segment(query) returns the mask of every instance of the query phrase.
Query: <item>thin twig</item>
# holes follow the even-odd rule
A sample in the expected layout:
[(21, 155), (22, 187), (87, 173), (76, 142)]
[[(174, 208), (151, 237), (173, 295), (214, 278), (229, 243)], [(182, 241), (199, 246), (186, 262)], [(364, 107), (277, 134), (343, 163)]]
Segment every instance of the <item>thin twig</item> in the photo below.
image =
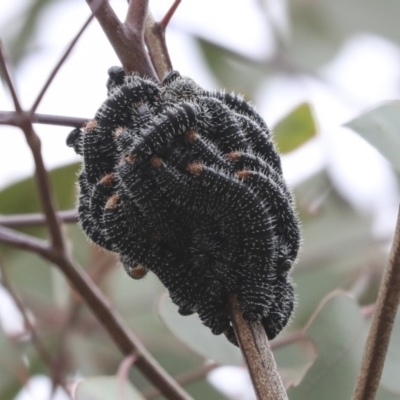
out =
[(354, 394), (353, 400), (374, 400), (381, 376), (393, 326), (397, 311), (400, 299), (400, 209), (399, 211), (396, 228), (389, 260), (382, 279), (369, 333), (364, 352), (360, 373), (358, 377)]
[(19, 248), (19, 249), (29, 251), (39, 255), (45, 258), (47, 257), (50, 250), (49, 244), (45, 241), (41, 239), (38, 239), (32, 236), (27, 235), (23, 233), (17, 232), (8, 228), (0, 226), (0, 242)]
[(0, 111), (0, 125), (6, 125), (15, 126), (19, 127), (25, 118), (30, 118), (31, 122), (34, 123), (59, 126), (76, 127), (76, 128), (83, 127), (87, 122), (90, 118), (84, 118), (63, 116), (42, 114), (37, 114), (29, 115), (29, 113), (24, 113), (23, 118), (21, 118), (21, 114), (14, 111)]
[(278, 372), (274, 357), (269, 345), (263, 326), (260, 322), (254, 323), (249, 323), (243, 319), (242, 313), (235, 296), (231, 296), (230, 301), (230, 308), (231, 318), (236, 336), (241, 350), (248, 368), (256, 396), (258, 400), (288, 400), (281, 377)]
[[(44, 214), (38, 213), (33, 213), (29, 214), (4, 215), (0, 215), (0, 226), (12, 228), (25, 227), (31, 227), (42, 226), (46, 224), (46, 218)], [(61, 211), (57, 212), (58, 218), (64, 223), (77, 223), (78, 219), (77, 210), (69, 210), (65, 211)]]
[(85, 23), (71, 42), (65, 52), (56, 65), (50, 74), (47, 80), (31, 108), (30, 111), (31, 114), (34, 114), (41, 101), (50, 85), (58, 72), (68, 57), (78, 41), (94, 17), (94, 14), (91, 14)]

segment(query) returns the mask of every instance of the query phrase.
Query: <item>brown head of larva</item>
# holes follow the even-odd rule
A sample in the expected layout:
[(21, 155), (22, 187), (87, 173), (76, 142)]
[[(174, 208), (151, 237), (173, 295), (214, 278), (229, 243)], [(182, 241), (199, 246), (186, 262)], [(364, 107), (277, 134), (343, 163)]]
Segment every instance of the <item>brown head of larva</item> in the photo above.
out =
[(129, 269), (129, 274), (132, 278), (137, 280), (141, 279), (147, 274), (147, 270), (143, 265), (139, 264), (135, 266), (130, 268)]

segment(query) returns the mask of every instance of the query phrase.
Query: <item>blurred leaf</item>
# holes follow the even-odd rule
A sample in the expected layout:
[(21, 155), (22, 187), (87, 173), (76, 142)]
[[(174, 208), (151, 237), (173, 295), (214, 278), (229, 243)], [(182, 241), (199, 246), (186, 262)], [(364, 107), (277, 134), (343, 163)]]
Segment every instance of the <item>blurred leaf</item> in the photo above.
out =
[(358, 213), (344, 200), (335, 191), (326, 172), (322, 172), (315, 175), (294, 189), (296, 199), (302, 226), (302, 235), (303, 241), (297, 264), (294, 268), (292, 276), (295, 283), (295, 288), (298, 302), (290, 329), (300, 329), (311, 316), (317, 306), (326, 294), (337, 288), (346, 288), (353, 282), (361, 269), (367, 265), (371, 255), (370, 245), (373, 240), (370, 226), (371, 222), (369, 217)]
[(23, 3), (25, 7), (20, 7), (18, 14), (12, 18), (2, 27), (4, 32), (12, 32), (11, 37), (7, 40), (10, 42), (9, 49), (12, 63), (17, 64), (23, 60), (33, 49), (41, 23), (45, 23), (44, 16), (48, 9), (63, 0), (35, 0)]
[(11, 398), (12, 400), (13, 396), (8, 397), (12, 392), (15, 396), (15, 392), (21, 384), (20, 379), (21, 374), (26, 373), (26, 369), (23, 363), (20, 351), (5, 335), (3, 330), (0, 324), (0, 395), (2, 399)]
[[(400, 364), (400, 308), (398, 310), (390, 340), (388, 351), (386, 357), (382, 376), (381, 381), (381, 389), (397, 395), (397, 398), (400, 398), (400, 382), (399, 378)], [(381, 396), (377, 396), (377, 400), (381, 400)]]
[(291, 386), (296, 386), (300, 383), (317, 356), (315, 348), (312, 342), (307, 337), (272, 350), (281, 376), (285, 386), (287, 388)]
[(327, 296), (320, 305), (305, 330), (305, 335), (313, 341), (317, 349), (318, 356), (315, 362), (309, 370), (299, 386), (289, 389), (288, 395), (291, 400), (318, 400), (322, 399), (327, 400), (347, 399), (351, 398), (361, 361), (367, 325), (356, 302), (345, 293), (338, 291)]
[(256, 90), (260, 87), (260, 83), (265, 79), (268, 73), (267, 65), (263, 61), (246, 58), (240, 54), (202, 38), (196, 38), (205, 59), (211, 71), (219, 82), (220, 86), (228, 91), (234, 91), (243, 95), (250, 99), (252, 99)]
[[(89, 376), (101, 374), (114, 373), (118, 365), (121, 360), (121, 356), (116, 347), (111, 344), (109, 339), (103, 331), (95, 332), (90, 332), (90, 341), (88, 338), (88, 332), (83, 330), (81, 332), (75, 331), (68, 334), (66, 338), (68, 351), (72, 364), (85, 376)], [(85, 320), (88, 321), (89, 317)]]
[(78, 384), (75, 395), (75, 400), (144, 400), (140, 393), (128, 382), (123, 382), (117, 377), (94, 377), (85, 380)]
[(204, 357), (215, 361), (220, 364), (241, 365), (243, 362), (240, 350), (229, 342), (224, 335), (213, 335), (210, 330), (202, 324), (197, 314), (189, 316), (181, 316), (178, 312), (178, 307), (172, 303), (168, 295), (163, 295), (160, 300), (159, 305), (159, 313), (163, 321), (173, 334), (181, 340), (189, 347)]
[[(4, 189), (0, 193), (0, 214), (13, 214), (37, 212), (41, 212), (34, 178), (27, 178), (16, 183)], [(55, 169), (50, 172), (50, 176), (53, 189), (56, 199), (56, 203), (61, 210), (73, 208), (76, 200), (76, 189), (77, 173), (80, 167), (80, 164), (75, 163)]]
[(287, 153), (294, 150), (315, 136), (316, 132), (316, 125), (312, 113), (311, 106), (307, 103), (302, 103), (292, 111), (276, 125), (273, 130), (274, 134), (274, 138), (280, 153)]
[[(19, 294), (27, 296), (32, 300), (38, 300), (48, 304), (52, 304), (53, 294), (53, 281), (55, 278), (54, 274), (60, 274), (59, 270), (51, 270), (49, 262), (34, 254), (20, 251), (9, 246), (4, 246), (0, 245), (5, 266), (10, 278)], [(34, 179), (29, 177), (6, 188), (0, 192), (0, 214), (19, 214), (37, 212), (41, 212)], [(53, 190), (57, 203), (60, 209), (69, 209), (74, 207), (76, 199), (76, 175), (79, 169), (79, 164), (73, 164), (55, 169), (50, 172)], [(23, 230), (33, 235), (40, 236), (45, 236), (45, 228), (40, 227), (38, 228), (28, 228)], [(87, 241), (83, 239), (83, 235), (79, 231), (77, 239), (73, 241), (73, 246), (80, 244), (87, 246)]]
[(291, 31), (290, 42), (287, 50), (292, 59), (303, 66), (312, 68), (328, 62), (347, 38), (354, 34), (367, 32), (379, 35), (400, 43), (400, 33), (398, 21), (398, 16), (400, 12), (400, 2), (393, 0), (383, 0), (379, 1), (371, 0), (320, 0), (316, 1), (290, 0), (289, 5), (291, 24)]
[(359, 116), (345, 125), (358, 133), (379, 151), (400, 173), (400, 101), (393, 101), (384, 104)]

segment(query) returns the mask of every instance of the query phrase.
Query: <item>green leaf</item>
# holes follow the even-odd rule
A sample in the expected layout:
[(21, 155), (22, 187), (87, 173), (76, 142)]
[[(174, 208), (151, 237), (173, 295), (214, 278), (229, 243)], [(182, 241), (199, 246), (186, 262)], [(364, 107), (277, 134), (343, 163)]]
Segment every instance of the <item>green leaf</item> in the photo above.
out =
[(274, 134), (274, 138), (280, 153), (287, 153), (294, 150), (315, 136), (316, 132), (316, 125), (312, 113), (311, 106), (307, 103), (302, 103), (292, 111), (276, 125), (273, 130)]
[(328, 0), (309, 1), (289, 0), (289, 7), (291, 23), (290, 29), (291, 33), (289, 42), (286, 49), (289, 56), (295, 64), (308, 68), (318, 67), (330, 61), (340, 47), (349, 37), (357, 34), (370, 33), (388, 38), (400, 44), (398, 17), (400, 10), (400, 2), (393, 0), (338, 0), (334, 1)]
[(287, 388), (291, 386), (296, 386), (301, 382), (305, 375), (316, 359), (316, 350), (312, 342), (306, 338), (281, 346), (273, 350), (274, 356), (281, 376), (285, 386)]
[[(34, 178), (27, 178), (16, 183), (4, 189), (0, 193), (0, 214), (9, 214), (37, 212), (41, 211)], [(69, 209), (74, 207), (76, 200), (76, 188), (77, 174), (81, 164), (75, 163), (55, 169), (50, 172), (50, 177), (53, 190), (56, 199), (56, 203), (59, 209)]]
[[(53, 286), (54, 274), (61, 274), (57, 271), (51, 270), (49, 262), (34, 254), (20, 251), (9, 246), (0, 245), (2, 252), (4, 264), (10, 279), (13, 283), (18, 291), (22, 296), (26, 295), (31, 296), (36, 300), (42, 301), (46, 304), (51, 304), (53, 299)], [(0, 193), (0, 214), (17, 214), (41, 212), (34, 178), (28, 178), (14, 184), (4, 189)], [(74, 207), (76, 200), (76, 175), (80, 167), (79, 164), (72, 164), (55, 169), (50, 172), (50, 177), (54, 194), (56, 199), (56, 203), (60, 209), (69, 209)], [(41, 237), (45, 236), (45, 228), (41, 227), (39, 228), (28, 228), (22, 230), (30, 234)], [(87, 241), (83, 239), (83, 236), (79, 231), (76, 242), (72, 237), (73, 246), (76, 244), (87, 246)]]
[(75, 400), (144, 400), (144, 398), (130, 383), (125, 381), (123, 382), (117, 377), (95, 377), (87, 379), (78, 384), (75, 395)]
[(352, 129), (365, 139), (379, 151), (393, 166), (400, 173), (400, 101), (393, 101), (384, 104), (374, 109), (367, 112), (347, 123), (346, 126)]
[(371, 221), (368, 216), (357, 213), (335, 190), (326, 172), (322, 172), (315, 175), (294, 189), (294, 191), (302, 227), (302, 246), (297, 263), (293, 269), (292, 277), (295, 283), (295, 290), (297, 297), (297, 306), (289, 329), (301, 329), (314, 312), (316, 307), (325, 296), (336, 288), (348, 288), (354, 281), (361, 266), (368, 264), (369, 260), (373, 255), (374, 260), (382, 260), (382, 266), (385, 261), (383, 256), (377, 250), (375, 255), (371, 246), (373, 239), (371, 231)]
[(174, 305), (168, 295), (163, 295), (160, 300), (158, 311), (163, 321), (172, 333), (193, 350), (204, 357), (215, 361), (220, 364), (238, 365), (242, 365), (243, 361), (240, 350), (229, 342), (224, 335), (220, 335), (216, 336), (211, 333), (210, 329), (204, 326), (196, 313), (190, 316), (183, 316), (178, 313), (178, 307)]
[(288, 395), (291, 400), (327, 400), (350, 399), (353, 392), (361, 361), (367, 325), (355, 300), (343, 292), (337, 291), (327, 296), (320, 305), (305, 330), (305, 335), (312, 340), (317, 349), (318, 357), (299, 386), (288, 390)]
[(33, 0), (25, 3), (26, 7), (20, 7), (18, 14), (5, 23), (2, 30), (4, 32), (11, 32), (11, 36), (8, 41), (10, 42), (9, 49), (12, 63), (17, 64), (19, 63), (35, 49), (35, 44), (40, 28), (41, 23), (45, 24), (46, 23), (44, 18), (49, 8), (60, 2), (60, 0)]
[(197, 41), (202, 52), (205, 60), (213, 74), (218, 81), (221, 87), (229, 91), (234, 91), (243, 95), (250, 99), (252, 99), (256, 91), (260, 87), (260, 83), (267, 77), (269, 71), (266, 65), (263, 61), (253, 60), (223, 46), (209, 41), (205, 39), (197, 37)]
[(5, 399), (5, 393), (15, 392), (16, 387), (20, 386), (19, 377), (22, 372), (26, 373), (24, 364), (23, 363), (20, 351), (14, 343), (12, 343), (10, 339), (6, 337), (3, 330), (0, 325), (0, 355), (1, 353), (0, 362), (0, 397)]

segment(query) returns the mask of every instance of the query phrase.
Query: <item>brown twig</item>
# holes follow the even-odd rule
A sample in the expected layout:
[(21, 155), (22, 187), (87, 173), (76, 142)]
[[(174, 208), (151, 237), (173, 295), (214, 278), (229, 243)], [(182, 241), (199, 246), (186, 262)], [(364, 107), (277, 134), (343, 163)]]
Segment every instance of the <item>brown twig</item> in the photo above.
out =
[[(12, 228), (25, 227), (31, 227), (42, 226), (46, 224), (46, 218), (44, 214), (38, 213), (33, 213), (29, 214), (4, 215), (0, 215), (0, 226)], [(61, 211), (57, 212), (58, 218), (64, 223), (77, 223), (78, 219), (77, 210), (69, 210), (65, 211)]]
[(85, 23), (73, 39), (69, 45), (65, 52), (56, 65), (50, 74), (42, 89), (36, 99), (30, 110), (30, 114), (34, 114), (41, 101), (56, 75), (68, 57), (78, 41), (95, 16), (91, 14)]
[[(123, 66), (126, 73), (137, 72), (141, 76), (156, 78), (156, 75), (144, 45), (143, 35), (143, 24), (140, 24), (134, 28), (130, 25), (131, 20), (138, 20), (130, 16), (128, 19), (128, 24), (122, 24), (111, 7), (107, 0), (86, 0), (93, 13), (100, 24), (107, 37), (114, 49)], [(135, 9), (145, 10), (142, 16), (146, 15), (148, 0), (135, 0)]]
[(22, 118), (21, 114), (14, 111), (0, 111), (0, 125), (20, 126), (23, 119), (30, 118), (31, 122), (34, 123), (60, 126), (75, 127), (77, 128), (82, 127), (86, 124), (89, 119), (87, 118), (71, 117), (54, 115), (38, 114), (37, 113), (30, 115), (26, 113), (22, 113)]
[(254, 323), (249, 323), (243, 319), (242, 313), (235, 296), (230, 296), (230, 308), (231, 318), (236, 336), (250, 374), (256, 396), (258, 400), (287, 400), (288, 398), (282, 381), (277, 369), (276, 363), (263, 327), (260, 322)]
[(46, 241), (27, 235), (23, 233), (17, 232), (5, 227), (0, 226), (0, 242), (16, 247), (20, 249), (32, 252), (46, 258), (50, 249), (50, 247)]
[(175, 0), (173, 4), (162, 20), (160, 22), (156, 22), (154, 18), (150, 12), (148, 12), (145, 24), (145, 40), (149, 51), (150, 57), (159, 78), (161, 81), (166, 76), (168, 72), (172, 70), (172, 65), (166, 43), (165, 32), (168, 24), (179, 5), (182, 0)]
[(377, 391), (383, 368), (392, 330), (400, 299), (400, 210), (399, 212), (395, 233), (389, 260), (382, 279), (369, 333), (364, 352), (360, 373), (358, 377), (354, 394), (353, 400), (373, 400)]

